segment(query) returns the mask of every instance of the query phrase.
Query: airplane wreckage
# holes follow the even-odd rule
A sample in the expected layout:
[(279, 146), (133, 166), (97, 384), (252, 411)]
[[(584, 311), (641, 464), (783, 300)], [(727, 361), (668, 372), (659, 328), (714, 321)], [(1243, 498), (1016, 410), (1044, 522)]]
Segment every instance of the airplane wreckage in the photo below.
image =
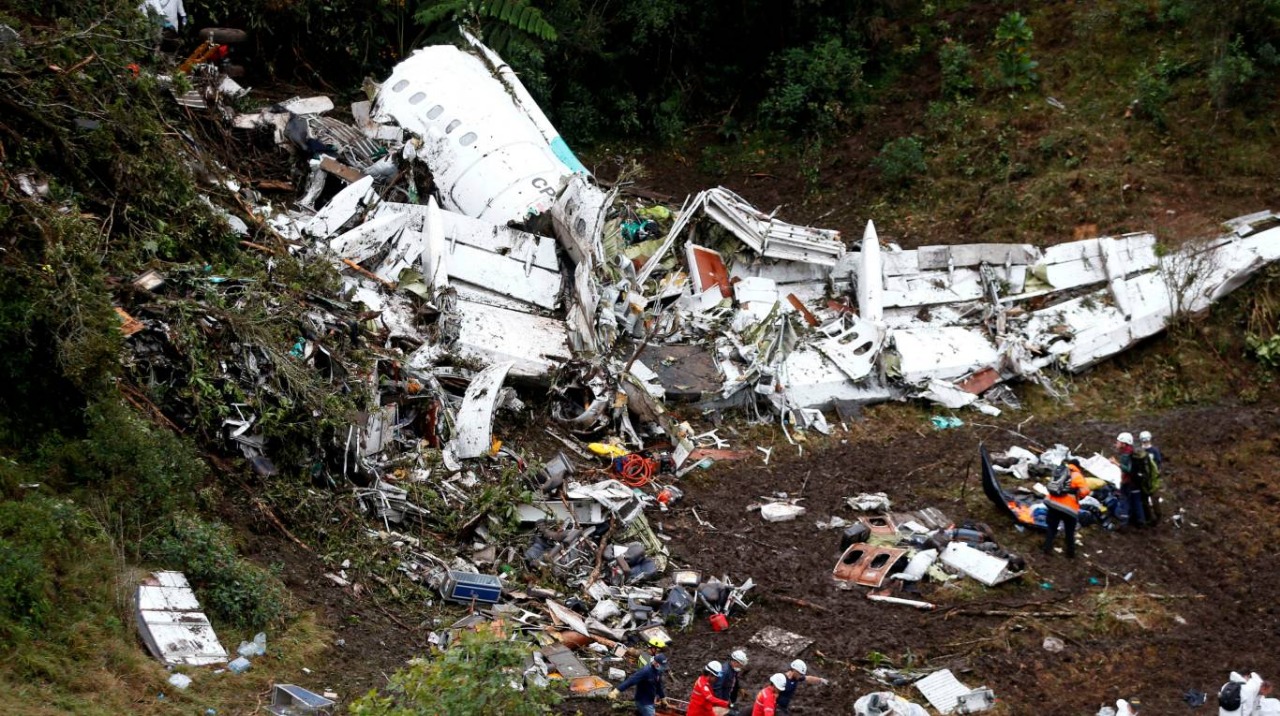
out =
[[(679, 445), (677, 463), (691, 451), (689, 430), (668, 418), (663, 402), (686, 401), (708, 411), (733, 407), (774, 412), (783, 426), (827, 428), (821, 409), (912, 397), (994, 413), (1013, 396), (1003, 384), (1014, 379), (1041, 381), (1049, 370), (1081, 371), (1162, 330), (1175, 315), (1203, 310), (1280, 256), (1280, 217), (1268, 212), (1233, 219), (1222, 235), (1163, 251), (1149, 232), (1079, 240), (1042, 248), (1026, 244), (958, 244), (906, 250), (881, 242), (870, 220), (860, 241), (848, 245), (838, 231), (792, 225), (721, 186), (700, 192), (677, 209), (630, 200), (598, 186), (502, 58), (465, 32), (467, 47), (428, 46), (402, 61), (368, 101), (352, 104), (353, 126), (323, 115), (334, 106), (325, 97), (295, 100), (231, 119), (237, 128), (274, 131), (277, 144), (312, 150), (310, 182), (296, 209), (263, 208), (260, 216), (298, 251), (322, 251), (343, 274), (342, 300), (366, 307), (388, 344), (405, 350), (404, 371), (429, 384), (437, 366), (461, 359), (480, 367), (452, 424), (448, 463), (488, 452), (493, 411), (510, 396), (505, 380), (550, 387), (555, 422), (580, 435), (612, 425), (637, 449), (653, 437)], [(395, 183), (399, 176), (429, 173), (434, 184), (430, 197)], [(345, 185), (320, 208), (313, 208), (331, 180)]]

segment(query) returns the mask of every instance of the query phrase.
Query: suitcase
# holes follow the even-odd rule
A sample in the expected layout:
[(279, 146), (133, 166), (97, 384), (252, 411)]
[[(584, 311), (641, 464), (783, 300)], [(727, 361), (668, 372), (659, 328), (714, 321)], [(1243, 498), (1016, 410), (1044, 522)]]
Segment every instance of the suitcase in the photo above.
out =
[(442, 587), (443, 598), (452, 601), (467, 604), (474, 602), (489, 604), (495, 604), (500, 600), (502, 589), (501, 582), (497, 576), (450, 570)]

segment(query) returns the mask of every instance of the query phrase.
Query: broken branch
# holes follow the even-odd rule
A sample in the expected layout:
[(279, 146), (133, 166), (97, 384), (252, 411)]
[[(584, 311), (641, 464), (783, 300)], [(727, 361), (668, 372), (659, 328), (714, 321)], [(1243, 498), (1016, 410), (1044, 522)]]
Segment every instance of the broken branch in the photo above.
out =
[(313, 551), (310, 547), (299, 539), (288, 530), (270, 508), (260, 499), (255, 498), (253, 502), (266, 518), (270, 521), (287, 537), (296, 544), (308, 552)]
[(390, 289), (396, 289), (395, 284), (380, 277), (361, 266), (351, 259), (343, 258), (342, 262), (349, 267), (355, 270), (361, 274), (376, 281)]
[(812, 609), (824, 613), (829, 613), (830, 609), (809, 601), (784, 595), (773, 595), (776, 599), (801, 607)]

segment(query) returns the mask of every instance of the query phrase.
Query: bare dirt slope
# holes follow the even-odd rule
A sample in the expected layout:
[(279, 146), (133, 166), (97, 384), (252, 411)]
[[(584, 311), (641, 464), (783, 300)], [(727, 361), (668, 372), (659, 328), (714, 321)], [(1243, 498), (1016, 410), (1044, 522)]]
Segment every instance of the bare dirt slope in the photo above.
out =
[[(881, 687), (865, 674), (877, 651), (897, 666), (950, 667), (969, 686), (988, 685), (1000, 697), (1004, 714), (1094, 714), (1101, 703), (1123, 697), (1141, 702), (1144, 714), (1167, 714), (1186, 709), (1181, 696), (1192, 687), (1213, 694), (1232, 668), (1280, 676), (1274, 592), (1280, 581), (1280, 523), (1275, 513), (1280, 491), (1273, 477), (1280, 471), (1280, 410), (1255, 406), (1223, 406), (1173, 412), (1125, 425), (1097, 422), (1027, 425), (1025, 435), (1037, 441), (1106, 450), (1118, 430), (1151, 429), (1167, 447), (1166, 520), (1155, 529), (1130, 532), (1082, 531), (1083, 554), (1074, 561), (1039, 554), (1039, 534), (1021, 532), (994, 511), (981, 493), (975, 457), (979, 441), (1001, 449), (1012, 442), (1032, 446), (1000, 428), (971, 426), (938, 432), (908, 423), (882, 430), (866, 423), (828, 449), (770, 464), (719, 470), (688, 484), (684, 506), (662, 522), (677, 561), (714, 574), (754, 578), (759, 584), (755, 606), (726, 632), (713, 633), (702, 618), (672, 646), (672, 693), (684, 696), (703, 663), (722, 658), (768, 624), (816, 639), (803, 655), (813, 672), (832, 678), (832, 687), (805, 687), (793, 709), (794, 714), (849, 713), (856, 697)], [(818, 530), (813, 522), (833, 515), (852, 516), (843, 499), (863, 491), (887, 491), (898, 510), (937, 506), (953, 518), (988, 521), (1004, 546), (1026, 556), (1031, 572), (1020, 581), (988, 590), (974, 583), (925, 591), (941, 607), (932, 614), (866, 601), (861, 592), (838, 591), (829, 575), (837, 556), (838, 534)], [(782, 490), (796, 495), (802, 487), (809, 513), (795, 522), (769, 525), (745, 508), (759, 496)], [(785, 665), (786, 658), (755, 647), (746, 680), (752, 694)], [(1066, 649), (1054, 654), (1041, 647), (1045, 636), (1064, 638)], [(1055, 617), (988, 615), (978, 612), (1071, 613)], [(1167, 515), (1185, 508), (1184, 527), (1174, 527)], [(694, 507), (715, 529), (701, 527), (689, 511)], [(802, 599), (820, 608), (802, 608), (777, 597)], [(568, 706), (602, 714), (600, 706), (579, 702)], [(1011, 429), (1023, 415), (1001, 424)]]

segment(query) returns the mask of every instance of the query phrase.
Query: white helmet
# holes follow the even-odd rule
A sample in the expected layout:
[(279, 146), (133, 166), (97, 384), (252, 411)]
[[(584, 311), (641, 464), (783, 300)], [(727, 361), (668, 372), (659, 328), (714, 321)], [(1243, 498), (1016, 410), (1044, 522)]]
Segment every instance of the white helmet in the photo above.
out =
[(1134, 442), (1132, 434), (1128, 432), (1122, 432), (1117, 436), (1116, 441), (1119, 443), (1130, 446), (1133, 446)]
[(790, 668), (804, 677), (807, 673), (807, 666), (803, 660), (797, 659), (790, 663)]
[(747, 655), (744, 650), (739, 649), (732, 652), (730, 656), (731, 660), (739, 663), (745, 666), (749, 663)]
[(1139, 432), (1139, 439), (1143, 444), (1152, 442), (1152, 435), (1150, 431), (1144, 431)]
[(722, 669), (722, 664), (718, 661), (711, 661), (706, 665), (705, 670), (708, 674), (718, 677), (721, 675)]
[(770, 678), (770, 682), (774, 687), (780, 691), (785, 689), (786, 687), (787, 680), (784, 674), (780, 673), (775, 673)]

